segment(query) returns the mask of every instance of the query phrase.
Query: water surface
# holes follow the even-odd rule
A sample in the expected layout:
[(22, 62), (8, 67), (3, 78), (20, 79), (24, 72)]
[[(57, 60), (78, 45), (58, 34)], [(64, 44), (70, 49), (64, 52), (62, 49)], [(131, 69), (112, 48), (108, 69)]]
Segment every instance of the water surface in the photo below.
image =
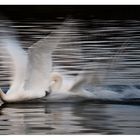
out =
[(0, 115), (0, 134), (139, 134), (140, 130), (140, 110), (139, 105), (132, 105), (110, 104), (95, 104), (91, 102), (81, 103), (43, 103), (38, 103), (23, 104), (3, 105), (1, 106)]

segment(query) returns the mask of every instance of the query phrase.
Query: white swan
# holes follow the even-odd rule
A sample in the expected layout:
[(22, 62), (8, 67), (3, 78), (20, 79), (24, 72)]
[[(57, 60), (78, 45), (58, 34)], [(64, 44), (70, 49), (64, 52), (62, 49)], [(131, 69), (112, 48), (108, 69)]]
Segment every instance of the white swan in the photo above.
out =
[(88, 73), (84, 71), (82, 71), (72, 82), (66, 81), (68, 82), (62, 81), (65, 80), (63, 76), (59, 73), (56, 72), (52, 73), (51, 74), (49, 78), (50, 82), (49, 90), (50, 94), (47, 97), (48, 101), (58, 101), (58, 99), (64, 99), (72, 97), (83, 97), (84, 99), (88, 99), (93, 100), (91, 99), (99, 100), (118, 101), (130, 101), (136, 99), (140, 99), (140, 90), (137, 89), (133, 87), (130, 88), (121, 92), (114, 91), (102, 85), (102, 82), (104, 82), (104, 78), (99, 75), (97, 71), (96, 72)]
[(48, 82), (49, 76), (52, 70), (52, 58), (51, 56), (54, 49), (55, 49), (62, 39), (66, 34), (68, 30), (68, 26), (66, 26), (66, 22), (64, 22), (61, 26), (52, 32), (51, 34), (44, 38), (40, 40), (31, 46), (27, 55), (16, 38), (12, 35), (11, 34), (12, 32), (6, 28), (2, 27), (1, 34), (1, 40), (0, 38), (1, 43), (1, 47), (3, 46), (7, 55), (10, 55), (12, 61), (13, 79), (10, 89), (8, 90), (6, 94), (0, 88), (0, 97), (2, 101), (7, 102), (17, 102), (21, 101), (34, 99), (43, 97), (47, 94), (44, 92), (48, 89), (47, 84), (48, 86)]
[(64, 78), (60, 73), (56, 72), (51, 73), (49, 79), (50, 83), (49, 90), (49, 94), (50, 92), (49, 96), (47, 96), (48, 101), (52, 101), (52, 100), (54, 101), (60, 99), (64, 99), (72, 97), (78, 97), (91, 98), (92, 96), (92, 94), (84, 89), (84, 85), (89, 83), (91, 78), (91, 75), (87, 74), (86, 73), (82, 71), (79, 75), (74, 78), (73, 79), (72, 81), (64, 79)]
[[(72, 97), (82, 97), (87, 99), (91, 99), (108, 100), (122, 100), (124, 96), (123, 95), (118, 93), (114, 91), (108, 90), (100, 86), (99, 87), (100, 81), (99, 77), (98, 77), (94, 74), (93, 73), (89, 73), (89, 74), (85, 72), (80, 73), (77, 77), (76, 76), (74, 82), (72, 82), (65, 84), (65, 82), (63, 82), (63, 76), (59, 74), (61, 73), (53, 72), (55, 73), (51, 73), (50, 78), (50, 87), (49, 92), (50, 92), (49, 96), (47, 96), (48, 101), (58, 101), (58, 99), (64, 99)], [(87, 85), (91, 86), (93, 90), (88, 90), (90, 89), (86, 88)]]

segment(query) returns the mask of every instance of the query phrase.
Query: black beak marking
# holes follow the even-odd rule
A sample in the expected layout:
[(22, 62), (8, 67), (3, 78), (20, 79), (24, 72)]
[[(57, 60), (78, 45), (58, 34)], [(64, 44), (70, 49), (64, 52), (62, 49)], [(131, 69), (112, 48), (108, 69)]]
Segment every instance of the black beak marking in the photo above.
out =
[(45, 93), (45, 97), (49, 95), (51, 93), (47, 91), (45, 91), (46, 95)]

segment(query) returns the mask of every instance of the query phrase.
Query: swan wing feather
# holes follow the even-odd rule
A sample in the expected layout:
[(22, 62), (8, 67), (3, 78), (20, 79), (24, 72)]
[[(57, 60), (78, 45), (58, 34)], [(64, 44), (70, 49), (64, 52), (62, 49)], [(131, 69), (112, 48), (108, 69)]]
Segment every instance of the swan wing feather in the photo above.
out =
[(52, 70), (52, 54), (56, 47), (62, 43), (59, 42), (61, 42), (65, 35), (66, 35), (67, 31), (66, 23), (65, 22), (55, 30), (53, 31), (48, 35), (42, 39), (41, 39), (35, 43), (31, 46), (28, 53), (29, 55), (29, 59), (27, 69), (26, 81), (25, 82), (24, 88), (30, 90), (28, 89), (43, 90), (47, 90), (47, 85), (49, 85), (49, 77)]
[(5, 64), (7, 63), (5, 58), (8, 56), (8, 64), (10, 61), (11, 66), (9, 68), (11, 69), (9, 70), (12, 78), (11, 81), (11, 86), (8, 92), (19, 89), (23, 84), (24, 80), (25, 72), (27, 64), (27, 55), (23, 49), (21, 44), (20, 44), (18, 39), (15, 36), (15, 32), (14, 30), (10, 28), (11, 29), (7, 28), (11, 25), (8, 24), (7, 26), (6, 21), (2, 21), (4, 22), (1, 22), (0, 35), (0, 49), (2, 50), (1, 53), (2, 53), (6, 56), (4, 57), (1, 57)]

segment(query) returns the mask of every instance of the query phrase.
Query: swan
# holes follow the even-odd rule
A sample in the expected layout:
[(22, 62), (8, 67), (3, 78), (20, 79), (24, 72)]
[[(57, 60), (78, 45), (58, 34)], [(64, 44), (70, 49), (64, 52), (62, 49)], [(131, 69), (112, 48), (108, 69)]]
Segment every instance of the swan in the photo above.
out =
[[(97, 85), (97, 81), (99, 80), (96, 76), (96, 78), (91, 74), (86, 74), (84, 73), (80, 74), (76, 77), (75, 78), (75, 82), (69, 83), (67, 84), (69, 85), (65, 85), (65, 82), (63, 82), (63, 77), (60, 73), (55, 72), (51, 73), (50, 78), (49, 95), (46, 97), (48, 101), (60, 101), (58, 100), (69, 101), (65, 99), (70, 99), (71, 97), (75, 97), (71, 100), (75, 99), (82, 100), (89, 99), (87, 100), (91, 100), (110, 101), (132, 101), (137, 99), (138, 101), (140, 98), (140, 90), (136, 89), (134, 91), (134, 88), (130, 90), (131, 89), (126, 90), (122, 93), (109, 89), (100, 85)], [(89, 85), (91, 88), (91, 89), (88, 87)], [(76, 97), (78, 97), (78, 98), (74, 98)]]
[[(98, 76), (97, 78), (97, 74), (93, 73), (88, 73), (85, 71), (81, 71), (74, 79), (71, 83), (70, 81), (65, 82), (65, 78), (60, 73), (56, 72), (51, 73), (49, 79), (50, 83), (49, 88), (49, 92), (50, 94), (46, 97), (48, 101), (59, 101), (60, 99), (63, 100), (68, 101), (65, 99), (70, 99), (71, 97), (78, 97), (77, 99), (83, 100), (87, 99), (92, 100), (92, 99), (97, 100), (108, 100), (119, 101), (123, 99), (124, 97), (123, 95), (117, 92), (106, 89), (101, 86), (101, 78), (100, 80)], [(89, 87), (86, 87), (88, 86), (92, 87), (92, 90), (89, 90)], [(71, 98), (73, 99), (75, 98)]]
[(58, 101), (60, 99), (64, 99), (72, 97), (78, 97), (91, 98), (92, 96), (93, 95), (89, 92), (85, 90), (84, 89), (84, 85), (88, 84), (90, 80), (90, 75), (84, 71), (81, 71), (78, 75), (73, 78), (73, 80), (71, 80), (65, 79), (63, 75), (57, 72), (53, 72), (50, 74), (49, 81), (50, 85), (49, 83), (49, 92), (50, 94), (46, 97), (48, 101)]
[(48, 90), (48, 79), (50, 74), (52, 70), (52, 56), (51, 58), (52, 53), (56, 47), (60, 44), (60, 42), (64, 37), (69, 29), (66, 23), (68, 22), (64, 21), (64, 23), (51, 33), (42, 39), (41, 39), (35, 43), (29, 48), (28, 53), (28, 54), (22, 49), (21, 45), (18, 40), (14, 36), (12, 31), (2, 25), (1, 28), (0, 48), (4, 47), (3, 48), (5, 53), (10, 57), (9, 61), (11, 62), (12, 60), (12, 67), (10, 67), (13, 72), (13, 80), (11, 81), (11, 85), (7, 93), (4, 93), (0, 87), (0, 97), (3, 102), (18, 102), (35, 99), (37, 98), (41, 98), (47, 95), (48, 93), (49, 92), (44, 92)]

